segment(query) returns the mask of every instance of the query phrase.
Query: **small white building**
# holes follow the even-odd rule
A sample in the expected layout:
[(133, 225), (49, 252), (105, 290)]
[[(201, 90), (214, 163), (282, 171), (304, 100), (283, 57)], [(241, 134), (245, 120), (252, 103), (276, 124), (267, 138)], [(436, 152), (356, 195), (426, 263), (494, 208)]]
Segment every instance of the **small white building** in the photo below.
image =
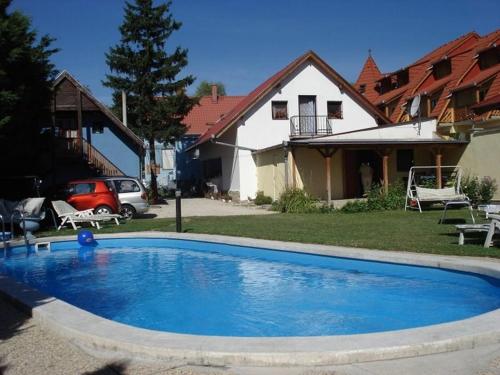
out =
[(202, 162), (205, 178), (217, 184), (221, 191), (226, 191), (236, 199), (245, 200), (254, 198), (257, 192), (262, 191), (276, 200), (285, 187), (299, 187), (324, 200), (358, 197), (362, 195), (359, 171), (361, 164), (371, 164), (374, 182), (380, 180), (386, 184), (407, 174), (409, 167), (414, 164), (434, 164), (443, 147), (461, 145), (465, 142), (446, 140), (436, 135), (435, 121), (425, 118), (419, 127), (416, 123), (392, 125), (390, 119), (362, 95), (316, 54), (310, 50), (260, 85), (204, 133), (189, 150), (196, 150)]

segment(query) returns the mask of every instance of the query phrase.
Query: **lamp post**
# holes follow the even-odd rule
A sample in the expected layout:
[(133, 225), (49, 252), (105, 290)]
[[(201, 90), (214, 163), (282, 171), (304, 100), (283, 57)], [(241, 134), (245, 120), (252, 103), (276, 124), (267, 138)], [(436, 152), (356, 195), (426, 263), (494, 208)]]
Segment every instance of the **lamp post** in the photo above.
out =
[(176, 190), (175, 192), (176, 206), (176, 232), (180, 233), (182, 232), (181, 213), (181, 192), (180, 190)]

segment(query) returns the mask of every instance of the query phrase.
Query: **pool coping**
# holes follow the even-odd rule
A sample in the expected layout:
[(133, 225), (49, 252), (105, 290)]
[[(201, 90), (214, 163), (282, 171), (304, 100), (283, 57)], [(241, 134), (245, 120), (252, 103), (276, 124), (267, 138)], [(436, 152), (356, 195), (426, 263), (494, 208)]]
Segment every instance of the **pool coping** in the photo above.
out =
[[(197, 365), (214, 365), (300, 366), (344, 364), (412, 357), (461, 350), (500, 342), (500, 309), (463, 320), (418, 328), (365, 334), (312, 337), (227, 337), (192, 335), (155, 331), (133, 327), (105, 319), (38, 291), (8, 277), (0, 276), (0, 294), (5, 298), (19, 304), (31, 314), (34, 320), (44, 327), (66, 338), (88, 352), (115, 358), (124, 356), (128, 358), (174, 360), (178, 363)], [(134, 232), (113, 234), (95, 234), (96, 239), (113, 238), (172, 238), (203, 241), (324, 255), (444, 268), (486, 275), (500, 279), (500, 264), (498, 260), (376, 250), (265, 240), (229, 236), (165, 232)], [(36, 242), (76, 240), (73, 236), (39, 238)]]

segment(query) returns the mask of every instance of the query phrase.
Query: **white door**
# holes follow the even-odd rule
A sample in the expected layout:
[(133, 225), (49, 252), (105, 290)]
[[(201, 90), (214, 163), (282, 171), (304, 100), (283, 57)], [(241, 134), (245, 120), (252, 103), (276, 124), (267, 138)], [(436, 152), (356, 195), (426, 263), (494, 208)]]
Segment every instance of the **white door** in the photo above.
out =
[(300, 134), (312, 135), (316, 134), (316, 96), (307, 96), (299, 95), (299, 114)]

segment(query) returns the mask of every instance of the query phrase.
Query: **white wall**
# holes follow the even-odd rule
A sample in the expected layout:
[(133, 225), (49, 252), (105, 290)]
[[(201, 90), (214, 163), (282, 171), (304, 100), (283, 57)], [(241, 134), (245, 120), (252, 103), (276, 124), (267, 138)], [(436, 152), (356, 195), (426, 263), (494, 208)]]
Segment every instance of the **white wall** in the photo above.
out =
[[(237, 149), (208, 142), (200, 146), (200, 161), (216, 158), (221, 158), (222, 168), (222, 179), (219, 184), (218, 188), (224, 191), (240, 191), (240, 177), (238, 157), (238, 153)], [(233, 144), (237, 144), (237, 128), (227, 130), (219, 140), (226, 143)]]
[(301, 67), (281, 85), (281, 89), (275, 89), (258, 103), (239, 123), (238, 134), (239, 145), (257, 149), (261, 149), (278, 144), (289, 139), (290, 131), (290, 120), (272, 120), (271, 101), (288, 101), (288, 117), (299, 115), (298, 100), (298, 95), (309, 95), (316, 96), (316, 111), (318, 116), (327, 115), (327, 101), (342, 101), (343, 111), (343, 119), (331, 120), (333, 133), (339, 133), (377, 126), (375, 119), (359, 105), (345, 92), (341, 92), (336, 85), (311, 63), (307, 63)]
[[(318, 116), (327, 115), (327, 101), (342, 101), (343, 119), (331, 120), (333, 134), (378, 126), (374, 117), (373, 117), (347, 94), (343, 92), (312, 63), (306, 63), (287, 79), (281, 83), (281, 87), (275, 89), (254, 106), (237, 124), (238, 133), (237, 137), (238, 145), (255, 149), (261, 149), (279, 144), (290, 139), (290, 120), (273, 120), (271, 101), (288, 101), (288, 118), (299, 114), (298, 95), (307, 95), (316, 96), (316, 112)], [(254, 158), (249, 151), (239, 150), (238, 155), (240, 182), (240, 196), (242, 200), (255, 197), (257, 190), (257, 170)]]

